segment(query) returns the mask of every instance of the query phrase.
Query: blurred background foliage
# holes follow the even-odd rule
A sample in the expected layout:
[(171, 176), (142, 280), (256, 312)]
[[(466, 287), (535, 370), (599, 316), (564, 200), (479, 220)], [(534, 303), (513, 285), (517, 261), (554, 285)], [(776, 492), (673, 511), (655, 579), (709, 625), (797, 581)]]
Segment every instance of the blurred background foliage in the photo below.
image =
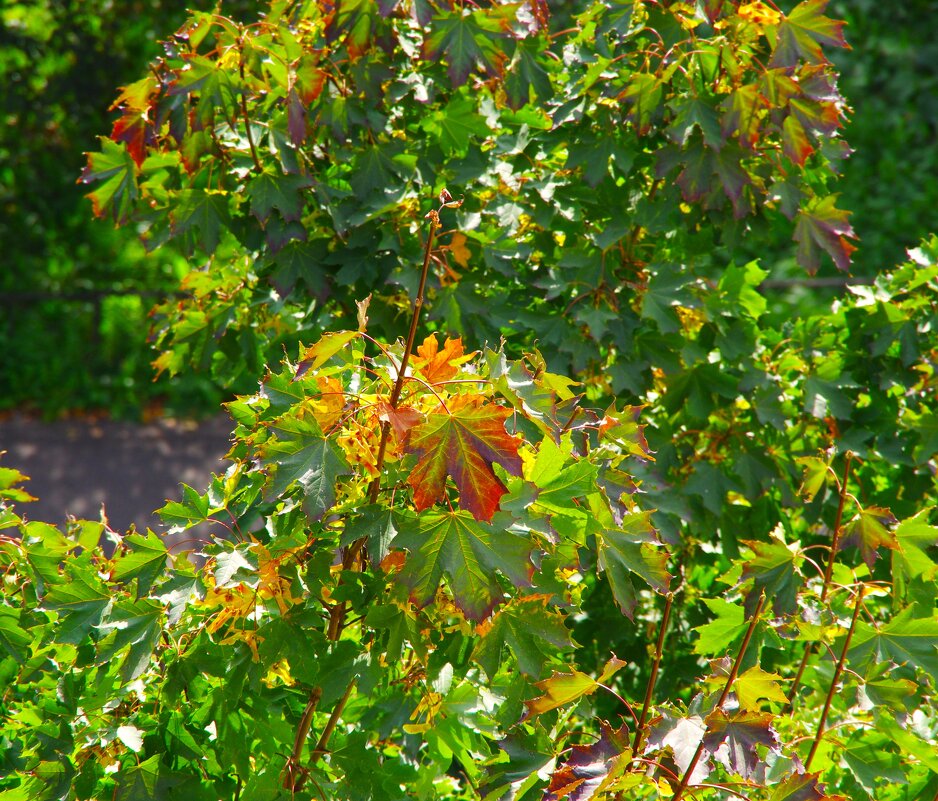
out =
[[(109, 0), (27, 0), (4, 4), (0, 14), (0, 120), (0, 240), (4, 267), (0, 272), (0, 410), (17, 408), (54, 416), (70, 410), (105, 409), (116, 416), (134, 418), (156, 411), (196, 415), (216, 410), (220, 394), (207, 378), (195, 375), (154, 381), (148, 337), (148, 309), (177, 289), (177, 279), (187, 271), (182, 257), (168, 247), (148, 254), (131, 231), (93, 220), (84, 187), (76, 184), (85, 151), (97, 149), (97, 137), (108, 133), (114, 116), (108, 109), (120, 86), (140, 78), (159, 51), (159, 41), (182, 24), (187, 8), (211, 9), (209, 0), (156, 0), (124, 2)], [(938, 207), (938, 150), (938, 43), (932, 35), (938, 16), (938, 0), (893, 4), (864, 0), (833, 0), (827, 13), (847, 20), (851, 51), (835, 54), (843, 93), (855, 111), (844, 135), (856, 152), (845, 164), (838, 205), (854, 212), (852, 222), (861, 239), (853, 274), (862, 280), (905, 260), (905, 251), (935, 227), (934, 209)], [(773, 245), (754, 254), (773, 279), (769, 309), (777, 319), (819, 311), (842, 290), (832, 265), (817, 278), (833, 280), (834, 286), (817, 286), (793, 261), (794, 244), (785, 236), (777, 236)], [(218, 8), (235, 19), (251, 19), (257, 3), (225, 0)]]

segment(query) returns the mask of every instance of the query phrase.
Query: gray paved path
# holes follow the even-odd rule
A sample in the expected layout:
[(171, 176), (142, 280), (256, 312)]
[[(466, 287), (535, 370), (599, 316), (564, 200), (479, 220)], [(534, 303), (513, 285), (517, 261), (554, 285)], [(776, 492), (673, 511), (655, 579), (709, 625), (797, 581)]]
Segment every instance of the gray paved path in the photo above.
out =
[(180, 498), (180, 481), (204, 491), (212, 472), (222, 473), (228, 464), (221, 459), (228, 449), (228, 438), (233, 425), (228, 417), (223, 415), (200, 422), (159, 420), (144, 425), (101, 419), (78, 418), (49, 422), (16, 415), (0, 419), (0, 451), (8, 451), (0, 459), (1, 466), (16, 468), (32, 479), (23, 487), (40, 500), (16, 506), (19, 513), (29, 519), (61, 524), (69, 513), (78, 518), (98, 520), (103, 503), (111, 528), (124, 532), (133, 522), (141, 531), (149, 527), (161, 533), (165, 529), (153, 511), (170, 499)]

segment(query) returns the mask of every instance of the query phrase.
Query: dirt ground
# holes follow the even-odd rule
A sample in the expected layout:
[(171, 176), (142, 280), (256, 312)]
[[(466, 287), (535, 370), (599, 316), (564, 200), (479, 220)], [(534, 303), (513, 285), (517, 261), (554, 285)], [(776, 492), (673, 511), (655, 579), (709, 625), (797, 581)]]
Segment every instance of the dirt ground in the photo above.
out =
[(185, 483), (203, 492), (212, 473), (224, 472), (227, 465), (222, 458), (227, 451), (232, 423), (226, 415), (199, 422), (162, 419), (140, 425), (86, 416), (51, 422), (18, 415), (0, 418), (0, 451), (7, 451), (0, 459), (0, 466), (16, 468), (32, 479), (23, 487), (40, 500), (16, 506), (19, 513), (30, 519), (62, 524), (68, 516), (98, 520), (103, 506), (112, 529), (124, 532), (133, 522), (141, 532), (149, 527), (160, 533), (166, 529), (153, 512), (168, 500), (180, 499), (180, 483)]

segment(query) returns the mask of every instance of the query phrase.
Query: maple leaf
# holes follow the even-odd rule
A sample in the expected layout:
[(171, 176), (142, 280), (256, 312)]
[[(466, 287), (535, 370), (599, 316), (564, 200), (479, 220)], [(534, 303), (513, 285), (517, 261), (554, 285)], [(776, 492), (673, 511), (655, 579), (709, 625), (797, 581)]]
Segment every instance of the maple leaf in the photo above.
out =
[[(932, 682), (938, 681), (938, 622), (935, 618), (915, 618), (915, 607), (908, 607), (881, 628), (877, 629), (862, 621), (858, 622), (848, 650), (848, 660), (855, 669), (864, 668), (872, 663), (890, 660), (897, 664), (917, 667), (927, 676), (932, 677)], [(839, 652), (841, 645), (835, 645), (834, 649)]]
[(231, 223), (229, 208), (228, 193), (220, 190), (185, 189), (176, 194), (176, 204), (170, 215), (172, 232), (175, 237), (190, 231), (194, 228), (198, 228), (200, 235), (195, 241), (207, 254), (212, 254), (218, 247), (222, 228), (229, 228)]
[(441, 350), (435, 334), (430, 334), (417, 349), (417, 354), (413, 359), (414, 368), (431, 384), (437, 384), (454, 378), (458, 373), (458, 365), (466, 361), (469, 357), (464, 355), (464, 350), (461, 338), (452, 339), (447, 336)]
[(722, 104), (724, 111), (721, 124), (722, 132), (724, 139), (736, 134), (742, 146), (750, 149), (754, 148), (759, 136), (759, 128), (767, 102), (761, 93), (758, 84), (749, 84), (741, 87), (734, 91)]
[(833, 20), (823, 15), (829, 0), (803, 0), (782, 21), (778, 29), (778, 38), (769, 67), (794, 67), (800, 59), (812, 63), (825, 62), (822, 45), (841, 47), (848, 47), (842, 31), (845, 22)]
[(610, 788), (626, 769), (631, 759), (628, 728), (624, 723), (618, 730), (614, 730), (605, 722), (600, 722), (600, 739), (588, 746), (574, 745), (564, 765), (552, 773), (550, 783), (543, 797), (544, 801), (557, 801), (568, 796), (572, 801), (589, 801)]
[(643, 406), (624, 406), (621, 412), (616, 410), (614, 403), (606, 412), (600, 424), (599, 431), (601, 437), (609, 440), (623, 447), (627, 453), (649, 460), (654, 460), (644, 435), (644, 425), (638, 423)]
[(306, 348), (297, 365), (294, 381), (299, 380), (310, 370), (315, 370), (343, 349), (352, 341), (361, 336), (359, 331), (340, 331), (327, 333), (313, 345)]
[(379, 420), (389, 423), (399, 439), (403, 439), (409, 430), (419, 423), (423, 418), (420, 412), (414, 408), (405, 406), (393, 407), (386, 401), (379, 401), (376, 406)]
[(284, 221), (300, 221), (303, 211), (302, 190), (311, 185), (312, 181), (308, 176), (298, 175), (284, 175), (271, 171), (266, 171), (253, 177), (245, 189), (246, 194), (251, 200), (251, 211), (261, 223), (266, 222), (274, 208), (278, 209)]
[(571, 673), (552, 673), (551, 677), (535, 683), (535, 686), (541, 690), (543, 694), (536, 698), (523, 701), (527, 709), (525, 717), (538, 715), (565, 705), (594, 692), (603, 685), (620, 669), (628, 663), (613, 656), (606, 663), (599, 677), (595, 679), (584, 673), (575, 670)]
[(510, 29), (510, 17), (514, 17), (514, 10), (504, 6), (500, 11), (486, 9), (487, 14), (479, 11), (466, 14), (459, 10), (434, 16), (430, 32), (423, 45), (424, 59), (433, 60), (445, 55), (448, 65), (447, 70), (454, 87), (459, 87), (466, 82), (473, 67), (479, 66), (493, 78), (501, 73), (505, 55), (498, 44), (499, 39), (503, 38)]
[(476, 632), (480, 638), (472, 654), (472, 658), (481, 665), (491, 680), (501, 664), (501, 654), (505, 645), (512, 651), (522, 674), (537, 676), (541, 674), (543, 664), (556, 650), (565, 651), (571, 650), (574, 646), (562, 614), (548, 608), (549, 595), (533, 595), (512, 600), (489, 619), (478, 626)]
[(730, 643), (743, 633), (747, 627), (743, 607), (726, 601), (722, 599), (703, 599), (704, 603), (717, 618), (713, 621), (694, 628), (700, 638), (695, 645), (694, 653), (706, 655), (722, 653)]
[(136, 178), (136, 164), (125, 145), (115, 143), (108, 139), (101, 138), (102, 151), (98, 153), (87, 153), (88, 162), (79, 179), (80, 183), (104, 182), (96, 189), (86, 196), (92, 201), (94, 215), (100, 218), (109, 213), (116, 224), (123, 224), (129, 220), (131, 211), (137, 201), (139, 193)]
[(855, 546), (859, 548), (862, 558), (871, 569), (877, 558), (877, 549), (880, 545), (894, 550), (899, 547), (895, 532), (891, 529), (897, 522), (895, 516), (887, 509), (876, 507), (868, 507), (857, 514), (844, 528), (844, 534), (841, 540), (841, 547)]
[(441, 580), (445, 577), (456, 604), (470, 620), (482, 620), (503, 599), (503, 593), (493, 575), (497, 569), (515, 586), (529, 586), (534, 567), (531, 561), (532, 543), (527, 539), (483, 526), (467, 512), (433, 510), (419, 516), (403, 516), (398, 522), (398, 533), (394, 540), (395, 547), (408, 549), (409, 554), (398, 579), (410, 589), (414, 603), (424, 606), (433, 600)]
[(753, 556), (745, 560), (741, 577), (741, 583), (753, 579), (753, 587), (746, 595), (745, 608), (747, 615), (754, 609), (760, 595), (764, 590), (767, 598), (771, 599), (774, 612), (779, 615), (796, 613), (797, 609), (797, 592), (804, 582), (799, 569), (803, 559), (797, 544), (788, 545), (778, 535), (772, 534), (769, 542), (751, 541), (742, 541), (753, 550)]
[(740, 708), (744, 711), (754, 711), (760, 708), (759, 699), (765, 699), (787, 703), (787, 697), (782, 691), (778, 683), (783, 678), (777, 674), (766, 672), (757, 665), (738, 675), (733, 687), (739, 701)]
[(812, 200), (806, 208), (799, 211), (793, 236), (794, 241), (798, 242), (797, 255), (798, 262), (812, 275), (817, 272), (819, 265), (819, 249), (826, 251), (832, 258), (839, 269), (845, 272), (849, 270), (851, 254), (857, 248), (846, 239), (857, 237), (848, 221), (850, 212), (835, 208), (836, 194), (819, 199)]
[(341, 451), (335, 443), (325, 437), (316, 421), (285, 418), (270, 427), (276, 436), (258, 448), (263, 466), (274, 467), (275, 471), (267, 484), (268, 496), (275, 497), (282, 496), (295, 481), (303, 490), (303, 506), (310, 518), (318, 520), (335, 504), (335, 485), (340, 476), (352, 474), (351, 468)]
[(819, 773), (807, 774), (795, 773), (790, 775), (773, 788), (769, 801), (834, 801), (842, 796), (830, 796), (825, 793), (823, 786), (818, 783)]
[(740, 712), (730, 716), (718, 707), (706, 718), (707, 732), (703, 739), (704, 746), (712, 755), (715, 760), (732, 772), (746, 779), (752, 775), (759, 761), (756, 745), (767, 746), (771, 752), (780, 753), (778, 735), (772, 727), (773, 714), (749, 711)]
[(653, 74), (640, 72), (634, 72), (630, 78), (627, 86), (620, 97), (628, 104), (629, 110), (625, 117), (633, 122), (636, 132), (641, 136), (651, 131), (653, 113), (659, 110), (663, 93), (663, 85), (660, 79)]
[(658, 546), (660, 542), (650, 520), (651, 512), (640, 512), (626, 516), (618, 528), (604, 528), (596, 534), (599, 567), (605, 572), (615, 598), (622, 611), (631, 621), (637, 601), (636, 593), (629, 574), (640, 575), (655, 591), (667, 593), (671, 577), (667, 571), (668, 552)]
[(447, 475), (452, 476), (458, 490), (460, 508), (470, 511), (477, 520), (490, 521), (507, 489), (491, 467), (498, 462), (510, 475), (520, 476), (522, 463), (517, 451), (521, 440), (508, 434), (504, 424), (512, 410), (493, 404), (486, 404), (482, 397), (465, 395), (452, 400), (449, 413), (431, 413), (425, 422), (411, 429), (405, 445), (406, 452), (416, 454), (419, 459), (407, 481), (414, 490), (414, 503), (417, 511), (422, 511), (444, 497)]
[(933, 550), (938, 546), (938, 528), (928, 523), (931, 512), (930, 508), (921, 511), (913, 517), (901, 522), (894, 533), (898, 547), (893, 553), (893, 570), (896, 585), (904, 585), (906, 580), (923, 576), (928, 580), (933, 580), (938, 572), (938, 564), (928, 551)]
[[(699, 715), (691, 715), (687, 717), (676, 717), (665, 712), (660, 719), (649, 731), (646, 749), (670, 749), (675, 764), (682, 774), (686, 773), (707, 730), (703, 720)], [(706, 779), (710, 771), (705, 759), (700, 759), (688, 779), (690, 785), (699, 784)]]

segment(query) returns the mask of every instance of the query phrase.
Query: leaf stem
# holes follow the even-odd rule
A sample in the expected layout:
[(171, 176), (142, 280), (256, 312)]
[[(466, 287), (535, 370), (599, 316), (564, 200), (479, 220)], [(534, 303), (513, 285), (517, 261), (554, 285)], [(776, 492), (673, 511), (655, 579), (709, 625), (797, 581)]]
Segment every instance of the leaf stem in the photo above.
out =
[[(426, 217), (430, 222), (419, 283), (404, 351), (389, 401), (391, 407), (396, 409), (405, 381), (406, 368), (412, 353), (424, 298), (435, 231), (440, 227), (439, 210), (431, 210)], [(300, 789), (306, 777), (303, 771), (294, 776), (311, 723), (313, 713), (321, 695), (319, 687), (310, 691), (309, 701), (298, 728), (292, 753), (287, 765), (284, 787), (295, 792)], [(313, 758), (327, 751), (329, 741), (355, 685), (355, 678), (349, 684), (343, 696), (334, 707), (311, 755)], [(371, 481), (368, 491), (370, 503), (376, 503), (380, 492), (380, 475), (384, 463), (391, 425), (387, 420), (381, 425), (381, 437), (376, 462), (377, 475)], [(334, 642), (340, 638), (346, 622), (347, 604), (343, 601), (331, 607), (327, 636), (328, 640)], [(353, 569), (364, 546), (364, 537), (351, 544), (344, 552), (342, 562), (342, 571)]]
[(805, 763), (805, 770), (808, 771), (821, 741), (832, 701), (834, 695), (845, 665), (847, 652), (858, 620), (866, 587), (864, 583), (859, 588), (850, 625), (846, 635), (841, 653), (831, 682), (820, 718), (817, 731), (810, 751)]
[(662, 657), (664, 639), (668, 624), (674, 597), (674, 593), (668, 593), (659, 627), (652, 670), (647, 683), (642, 709), (637, 724), (632, 748), (633, 760), (638, 755), (656, 682)]
[[(251, 124), (246, 101), (246, 92), (241, 90), (240, 97), (240, 102), (245, 124), (247, 138), (255, 168), (258, 173), (263, 172), (263, 167), (259, 159), (251, 130)], [(239, 70), (241, 81), (244, 82), (245, 78), (245, 67), (244, 62), (243, 39), (240, 44), (241, 46), (239, 62)]]
[[(847, 486), (850, 474), (853, 455), (848, 449), (845, 458), (845, 464), (843, 477), (839, 490), (839, 499), (830, 549), (829, 556), (825, 570), (820, 597), (821, 602), (825, 602), (830, 586), (833, 567), (839, 545), (841, 535), (843, 512), (847, 495)], [(788, 703), (792, 706), (809, 660), (814, 650), (812, 644), (807, 643), (802, 658), (788, 694)]]
[[(753, 634), (760, 615), (765, 602), (765, 594), (763, 590), (751, 617), (750, 622), (733, 665), (715, 709), (721, 709), (726, 700), (738, 674), (739, 669)], [(709, 725), (703, 734), (692, 759), (688, 766), (671, 801), (680, 801), (687, 787), (694, 770), (703, 752), (705, 738)]]

